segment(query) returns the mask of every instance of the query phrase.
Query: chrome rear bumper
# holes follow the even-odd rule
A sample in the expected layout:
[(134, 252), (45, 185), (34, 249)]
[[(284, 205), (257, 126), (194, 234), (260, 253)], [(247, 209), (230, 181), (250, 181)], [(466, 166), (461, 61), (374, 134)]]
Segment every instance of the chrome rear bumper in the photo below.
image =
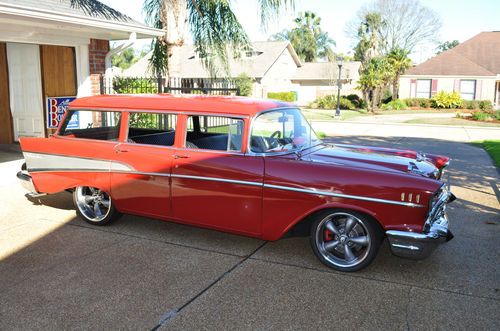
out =
[(423, 233), (418, 233), (406, 231), (402, 231), (390, 230), (386, 232), (392, 252), (395, 255), (402, 257), (414, 259), (423, 259), (429, 256), (439, 244), (449, 241), (454, 237), (449, 228), (449, 222), (446, 213), (446, 204), (455, 200), (456, 198), (452, 193), (447, 190), (443, 190), (439, 197), (438, 201), (429, 213), (429, 217), (425, 223)]

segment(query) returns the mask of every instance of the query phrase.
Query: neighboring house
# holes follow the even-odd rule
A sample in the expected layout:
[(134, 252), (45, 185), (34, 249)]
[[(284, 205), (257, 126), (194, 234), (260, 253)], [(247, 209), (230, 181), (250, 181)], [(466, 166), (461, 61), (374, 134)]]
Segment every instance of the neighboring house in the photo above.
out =
[(439, 91), (459, 92), (464, 100), (489, 100), (498, 107), (500, 95), (500, 31), (493, 32), (483, 32), (453, 48), (437, 55), (423, 63), (412, 68), (401, 77), (399, 94), (400, 98), (430, 98)]
[[(109, 41), (138, 38), (150, 38), (163, 35), (163, 31), (151, 28), (137, 22), (118, 12), (110, 19), (98, 13), (91, 15), (80, 9), (72, 8), (69, 0), (0, 0), (0, 143), (11, 143), (21, 136), (46, 136), (54, 131), (50, 128), (52, 121), (48, 113), (50, 109), (47, 104), (47, 97), (67, 97), (84, 96), (99, 93), (99, 75), (106, 71), (106, 61), (110, 54)], [(60, 107), (52, 115), (60, 116), (62, 112)]]
[[(287, 41), (266, 41), (264, 42), (253, 42), (251, 49), (242, 51), (239, 58), (230, 57), (229, 64), (231, 76), (235, 77), (244, 73), (255, 80), (253, 92), (254, 97), (266, 98), (268, 92), (279, 92), (296, 91), (299, 104), (305, 104), (313, 101), (319, 96), (337, 92), (338, 66), (334, 63), (301, 63), (292, 45)], [(191, 79), (210, 78), (210, 73), (202, 66), (202, 61), (197, 54), (192, 45), (183, 45), (180, 52), (181, 60), (173, 62), (180, 63), (180, 68), (176, 68), (176, 78), (186, 78)], [(349, 62), (344, 64), (342, 72), (342, 81), (347, 84), (342, 87), (342, 94), (356, 93), (354, 89), (358, 76), (359, 62)], [(151, 52), (129, 68), (123, 71), (120, 75), (131, 77), (152, 77), (149, 62)]]

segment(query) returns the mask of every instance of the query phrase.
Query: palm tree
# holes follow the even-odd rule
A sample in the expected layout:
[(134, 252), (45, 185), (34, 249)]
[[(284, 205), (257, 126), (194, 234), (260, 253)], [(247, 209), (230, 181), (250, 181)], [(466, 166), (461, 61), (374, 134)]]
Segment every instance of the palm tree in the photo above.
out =
[(361, 61), (362, 64), (368, 61), (372, 58), (376, 57), (380, 54), (380, 50), (384, 41), (380, 37), (380, 30), (384, 27), (385, 23), (382, 18), (381, 14), (376, 12), (368, 12), (365, 16), (358, 29), (358, 37), (359, 41), (354, 50), (355, 52), (355, 60)]
[[(228, 65), (229, 51), (248, 47), (250, 40), (234, 13), (231, 6), (233, 0), (144, 0), (143, 8), (146, 15), (147, 23), (157, 28), (165, 30), (165, 36), (154, 40), (152, 46), (153, 54), (151, 58), (151, 63), (153, 71), (156, 75), (161, 76), (168, 74), (172, 76), (178, 73), (180, 65), (180, 47), (185, 43), (185, 32), (188, 27), (192, 34), (194, 46), (203, 62), (212, 75), (216, 75), (218, 67), (222, 67), (227, 74), (229, 72)], [(262, 27), (266, 27), (270, 19), (278, 16), (281, 9), (294, 7), (294, 0), (258, 0), (259, 8)], [(95, 15), (95, 9), (103, 6), (98, 0), (71, 0), (72, 5), (83, 9), (90, 13)], [(110, 8), (105, 6), (109, 12)]]
[(306, 62), (315, 62), (319, 58), (329, 59), (330, 61), (334, 59), (334, 54), (332, 50), (332, 46), (335, 46), (335, 41), (329, 37), (327, 32), (323, 32), (320, 26), (321, 24), (321, 18), (311, 11), (307, 11), (303, 13), (300, 13), (298, 17), (294, 19), (296, 27), (290, 30), (285, 30), (272, 36), (270, 40), (288, 40), (293, 46), (300, 59)]
[(408, 56), (409, 52), (397, 47), (398, 48), (393, 48), (387, 57), (389, 62), (392, 67), (393, 74), (392, 85), (393, 90), (392, 95), (392, 99), (394, 100), (398, 98), (399, 86), (399, 80), (401, 75), (412, 66), (412, 61)]

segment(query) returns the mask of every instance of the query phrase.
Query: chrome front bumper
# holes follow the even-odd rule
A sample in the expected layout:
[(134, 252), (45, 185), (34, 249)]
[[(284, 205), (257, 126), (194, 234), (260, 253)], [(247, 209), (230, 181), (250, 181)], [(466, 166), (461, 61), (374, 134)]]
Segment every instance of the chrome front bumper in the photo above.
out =
[(446, 213), (446, 204), (453, 201), (457, 198), (445, 188), (439, 195), (438, 200), (429, 213), (428, 218), (425, 223), (423, 232), (419, 233), (403, 231), (390, 230), (386, 232), (392, 252), (395, 255), (402, 257), (414, 259), (423, 259), (429, 256), (439, 244), (446, 242), (452, 239), (453, 235), (449, 229), (449, 222)]

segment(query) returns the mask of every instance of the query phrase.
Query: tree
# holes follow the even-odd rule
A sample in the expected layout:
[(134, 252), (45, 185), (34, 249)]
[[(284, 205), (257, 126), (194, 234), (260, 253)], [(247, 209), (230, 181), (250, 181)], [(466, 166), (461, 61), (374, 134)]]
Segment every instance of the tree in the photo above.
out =
[(360, 22), (365, 20), (366, 14), (371, 13), (379, 13), (384, 25), (378, 32), (383, 43), (381, 44), (383, 53), (387, 54), (393, 49), (399, 48), (410, 53), (419, 45), (425, 42), (435, 42), (442, 25), (439, 15), (432, 10), (422, 5), (419, 0), (374, 0), (373, 2), (362, 7), (358, 12), (357, 16), (347, 27), (347, 32), (356, 40)]
[(394, 100), (398, 98), (399, 86), (399, 80), (401, 75), (412, 66), (412, 61), (408, 56), (408, 52), (400, 48), (394, 48), (387, 56), (389, 63), (392, 67), (392, 72), (395, 74), (392, 78), (392, 86), (393, 90), (392, 95), (392, 99)]
[(364, 99), (367, 105), (367, 110), (372, 111), (379, 106), (381, 99), (381, 93), (388, 84), (393, 76), (392, 67), (389, 62), (387, 57), (383, 56), (370, 58), (363, 66), (360, 71), (360, 77), (358, 81), (358, 88), (362, 91)]
[(236, 77), (235, 82), (236, 87), (240, 89), (240, 95), (243, 96), (251, 96), (253, 92), (253, 79), (246, 74), (247, 73), (243, 73)]
[[(233, 11), (231, 7), (232, 0), (144, 0), (143, 8), (147, 18), (147, 23), (157, 28), (165, 30), (165, 36), (153, 40), (151, 63), (154, 74), (161, 76), (168, 74), (172, 76), (178, 74), (180, 67), (180, 47), (184, 44), (187, 27), (191, 32), (194, 45), (203, 63), (213, 76), (217, 75), (219, 66), (223, 68), (225, 73), (229, 73), (228, 61), (229, 51), (249, 46), (249, 39)], [(266, 27), (269, 20), (278, 16), (282, 8), (294, 7), (294, 0), (258, 0), (262, 27)], [(90, 14), (96, 16), (100, 9), (112, 17), (118, 13), (96, 0), (71, 0), (72, 6), (81, 8)]]
[(133, 48), (128, 48), (116, 55), (112, 58), (112, 65), (116, 67), (118, 67), (122, 69), (128, 69), (132, 64), (136, 63), (139, 59), (139, 57), (137, 57), (135, 52)]
[(354, 56), (355, 60), (359, 61), (363, 64), (372, 58), (378, 56), (380, 52), (381, 44), (383, 43), (380, 32), (385, 25), (385, 23), (382, 19), (380, 13), (375, 12), (365, 13), (364, 19), (360, 23), (357, 34), (358, 43), (354, 49)]
[(333, 62), (335, 56), (332, 47), (335, 46), (335, 41), (329, 37), (327, 32), (322, 31), (321, 26), (321, 18), (311, 11), (307, 11), (303, 13), (300, 13), (298, 17), (293, 20), (297, 27), (290, 30), (285, 30), (272, 36), (270, 40), (286, 40), (290, 41), (300, 59), (306, 62), (315, 62), (319, 57)]
[(451, 49), (459, 45), (460, 44), (458, 40), (455, 40), (451, 41), (447, 41), (440, 43), (436, 49), (437, 50), (436, 54), (439, 54), (446, 51)]

